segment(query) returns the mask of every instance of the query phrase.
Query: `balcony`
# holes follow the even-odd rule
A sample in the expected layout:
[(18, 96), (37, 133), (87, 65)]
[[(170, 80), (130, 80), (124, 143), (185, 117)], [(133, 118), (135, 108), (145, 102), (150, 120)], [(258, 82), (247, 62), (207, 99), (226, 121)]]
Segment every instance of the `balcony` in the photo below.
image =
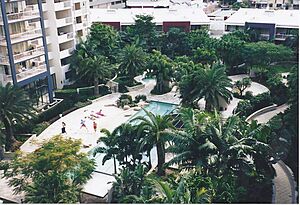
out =
[[(13, 55), (15, 64), (18, 63), (29, 60), (30, 59), (36, 58), (42, 55), (44, 55), (44, 47), (38, 47), (38, 48), (31, 50), (23, 52), (19, 54), (15, 54)], [(0, 56), (0, 64), (10, 65), (9, 64), (9, 60), (8, 56)]]
[(56, 2), (55, 3), (55, 11), (57, 11), (66, 9), (70, 9), (72, 4), (71, 5), (71, 1), (60, 1), (62, 2), (58, 1)]
[[(13, 44), (14, 44), (30, 40), (42, 37), (42, 33), (41, 29), (34, 29), (36, 30), (32, 30), (20, 33), (10, 35), (12, 45)], [(0, 45), (2, 46), (6, 46), (6, 41), (4, 36), (0, 36)]]
[(67, 49), (60, 51), (60, 59), (61, 59), (71, 56), (72, 53), (74, 49), (72, 48), (68, 48), (70, 49)]
[(68, 17), (59, 19), (56, 20), (57, 26), (57, 27), (61, 27), (72, 24), (73, 22), (73, 21), (72, 17)]
[(281, 41), (285, 41), (288, 37), (294, 36), (293, 35), (278, 33), (280, 34), (276, 34), (275, 36), (275, 40)]
[[(9, 23), (14, 23), (18, 22), (25, 21), (38, 18), (40, 17), (39, 15), (39, 11), (37, 10), (31, 10), (27, 11), (16, 13), (7, 14), (8, 22)], [(0, 17), (0, 24), (4, 25), (3, 24), (3, 19), (1, 15)]]
[(73, 32), (68, 32), (70, 33), (59, 33), (58, 39), (59, 43), (61, 43), (72, 40), (74, 39), (74, 35)]
[[(42, 65), (22, 70), (22, 71), (16, 74), (17, 80), (17, 82), (23, 81), (24, 80), (35, 76), (39, 74), (43, 73), (47, 71), (46, 66), (45, 64)], [(0, 81), (4, 82), (3, 83), (3, 84), (12, 83), (12, 76), (10, 75), (1, 74), (0, 77)]]
[(259, 36), (259, 40), (268, 40), (266, 41), (270, 40), (270, 35), (268, 34), (260, 34)]

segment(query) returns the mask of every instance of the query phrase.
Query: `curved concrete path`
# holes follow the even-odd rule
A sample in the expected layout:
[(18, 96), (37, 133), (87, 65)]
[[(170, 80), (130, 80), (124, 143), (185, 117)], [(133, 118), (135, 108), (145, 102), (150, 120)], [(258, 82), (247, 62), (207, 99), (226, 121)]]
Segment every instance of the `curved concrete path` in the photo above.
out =
[(283, 104), (283, 105), (276, 107), (276, 109), (262, 114), (257, 116), (253, 118), (253, 120), (257, 120), (259, 122), (257, 123), (263, 124), (267, 123), (270, 119), (277, 115), (277, 114), (282, 113), (288, 108), (288, 105), (287, 104)]
[[(281, 204), (292, 204), (297, 203), (296, 200), (296, 185), (294, 179), (293, 174), (289, 167), (282, 161), (280, 161), (273, 165), (276, 173), (276, 175), (273, 180), (274, 188), (273, 192), (272, 203)], [(278, 114), (285, 111), (288, 107), (287, 103), (282, 105), (273, 110), (262, 114), (252, 119), (258, 121), (258, 123), (264, 124), (266, 123), (272, 118)]]

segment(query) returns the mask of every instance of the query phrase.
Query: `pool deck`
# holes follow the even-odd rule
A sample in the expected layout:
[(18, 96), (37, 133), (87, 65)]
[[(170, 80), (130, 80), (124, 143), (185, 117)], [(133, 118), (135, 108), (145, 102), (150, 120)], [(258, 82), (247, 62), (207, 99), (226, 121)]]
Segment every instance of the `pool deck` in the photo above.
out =
[[(93, 100), (91, 105), (78, 109), (62, 117), (53, 123), (38, 136), (33, 136), (22, 145), (20, 149), (25, 153), (29, 153), (34, 151), (51, 138), (56, 135), (61, 134), (62, 122), (66, 122), (66, 132), (63, 136), (82, 140), (83, 145), (88, 145), (88, 147), (82, 147), (81, 151), (86, 153), (96, 146), (98, 138), (103, 134), (99, 132), (103, 128), (113, 131), (116, 127), (125, 122), (133, 115), (138, 112), (131, 108), (128, 110), (124, 110), (111, 105), (115, 104), (121, 93), (116, 93), (108, 95)], [(97, 177), (91, 179), (84, 188), (85, 192), (97, 195), (103, 198), (111, 186), (111, 184), (103, 186), (99, 186), (102, 180), (113, 179), (108, 175), (112, 175), (113, 165), (110, 159), (103, 167), (101, 164), (101, 171), (105, 171), (105, 174), (97, 174)], [(131, 95), (133, 98), (137, 95), (142, 94), (147, 96), (147, 100), (151, 100), (176, 104), (180, 103), (179, 93), (177, 92), (176, 87), (173, 87), (172, 91), (162, 95), (153, 95), (149, 93), (155, 85), (155, 80), (148, 80), (145, 83), (145, 87), (139, 90), (125, 93)], [(97, 132), (94, 132), (93, 127), (93, 120), (88, 118), (91, 114), (99, 111), (101, 108), (104, 115), (106, 115), (95, 119), (98, 126)], [(221, 112), (224, 118), (226, 118), (232, 115), (232, 111), (236, 106), (238, 102), (238, 99), (234, 99), (230, 104), (226, 111)], [(255, 94), (265, 92), (265, 89), (259, 90), (262, 88), (255, 83), (253, 83), (249, 89)], [(84, 128), (80, 129), (81, 124), (80, 123), (81, 119), (84, 119), (87, 127), (87, 129)], [(241, 79), (246, 76), (231, 76), (234, 80)], [(6, 184), (6, 180), (0, 179), (0, 186), (2, 183)], [(141, 81), (142, 76), (137, 76), (136, 80)], [(167, 162), (173, 156), (169, 155), (166, 158)], [(11, 190), (11, 187), (6, 187), (5, 190)], [(200, 108), (204, 101), (205, 100), (200, 101)], [(155, 166), (156, 162), (152, 164)]]

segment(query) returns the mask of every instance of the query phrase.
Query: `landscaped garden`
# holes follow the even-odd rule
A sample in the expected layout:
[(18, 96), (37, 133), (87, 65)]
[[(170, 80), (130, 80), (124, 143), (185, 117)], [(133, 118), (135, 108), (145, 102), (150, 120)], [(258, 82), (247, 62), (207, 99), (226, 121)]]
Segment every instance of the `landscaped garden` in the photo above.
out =
[[(80, 201), (80, 193), (91, 178), (94, 170), (103, 169), (109, 163), (113, 163), (113, 170), (106, 174), (115, 176), (112, 187), (112, 202), (119, 203), (270, 203), (272, 199), (272, 180), (275, 174), (273, 165), (282, 159), (290, 166), (298, 180), (298, 44), (286, 41), (284, 45), (276, 45), (272, 42), (255, 42), (247, 32), (235, 32), (216, 39), (210, 37), (207, 30), (198, 30), (187, 33), (175, 28), (165, 33), (157, 32), (151, 16), (137, 16), (135, 25), (118, 32), (109, 26), (101, 24), (93, 24), (87, 39), (80, 42), (72, 57), (71, 67), (73, 84), (55, 92), (56, 97), (64, 99), (61, 103), (45, 112), (40, 113), (33, 109), (25, 92), (9, 85), (0, 88), (0, 117), (3, 132), (0, 137), (0, 143), (5, 145), (5, 151), (17, 151), (21, 145), (21, 150), (32, 153), (17, 153), (13, 160), (0, 163), (4, 176), (17, 193), (23, 193), (26, 202), (35, 203), (75, 203)], [(266, 123), (260, 125), (255, 121), (247, 122), (246, 118), (253, 113), (272, 104), (280, 105), (287, 104), (289, 108)], [(16, 137), (21, 133), (34, 133), (40, 136), (26, 141), (23, 145)], [(250, 91), (255, 83), (268, 88), (267, 92), (257, 94)], [(107, 83), (112, 79), (117, 83), (119, 92), (113, 94)], [(59, 134), (62, 122), (66, 123), (67, 133), (62, 136), (53, 136)], [(234, 99), (238, 102), (233, 112), (228, 113), (228, 108)], [(95, 132), (89, 131), (91, 122), (98, 122)], [(80, 120), (86, 121), (87, 130), (82, 129), (79, 124)], [(130, 87), (144, 85), (138, 90), (129, 91)], [(170, 103), (175, 98), (180, 98), (180, 104)], [(230, 79), (238, 75), (246, 76), (234, 81)], [(281, 73), (289, 73), (287, 78), (282, 77)], [(0, 147), (0, 159), (4, 155)], [(150, 78), (149, 83), (142, 76)], [(204, 102), (203, 110), (199, 105)], [(103, 113), (97, 114), (103, 108)]]

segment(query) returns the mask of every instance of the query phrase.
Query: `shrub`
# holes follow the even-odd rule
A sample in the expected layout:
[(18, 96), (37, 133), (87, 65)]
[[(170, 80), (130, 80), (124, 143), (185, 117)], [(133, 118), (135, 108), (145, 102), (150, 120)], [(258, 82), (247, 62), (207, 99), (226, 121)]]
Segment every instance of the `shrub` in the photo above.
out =
[(50, 124), (47, 122), (43, 122), (41, 123), (40, 123), (36, 125), (35, 126), (32, 131), (32, 133), (36, 134), (37, 135), (41, 134)]
[(251, 91), (247, 91), (244, 96), (244, 100), (245, 99), (251, 100), (249, 99), (253, 98), (253, 92)]
[(55, 91), (55, 96), (56, 98), (69, 99), (77, 99), (78, 97), (77, 90), (75, 89), (61, 89), (63, 90), (59, 90)]
[(132, 102), (132, 98), (131, 96), (126, 94), (122, 94), (117, 101), (117, 105), (118, 107), (122, 107), (122, 108), (126, 105), (128, 105), (132, 104), (133, 100)]
[(86, 106), (92, 104), (92, 102), (88, 100), (87, 101), (81, 102), (79, 102), (75, 103), (74, 107), (79, 108), (85, 107)]
[(142, 99), (144, 101), (148, 100), (147, 99), (146, 95), (137, 95), (135, 98), (134, 102), (137, 103)]
[(268, 93), (263, 93), (249, 99), (240, 101), (238, 104), (236, 110), (235, 108), (235, 113), (238, 113), (239, 116), (242, 116), (247, 117), (253, 113), (254, 112), (265, 107), (272, 105), (273, 103), (272, 99), (269, 93), (267, 92)]
[(248, 116), (249, 114), (250, 113), (251, 113), (253, 108), (249, 100), (243, 100), (239, 102), (234, 112), (240, 116)]

